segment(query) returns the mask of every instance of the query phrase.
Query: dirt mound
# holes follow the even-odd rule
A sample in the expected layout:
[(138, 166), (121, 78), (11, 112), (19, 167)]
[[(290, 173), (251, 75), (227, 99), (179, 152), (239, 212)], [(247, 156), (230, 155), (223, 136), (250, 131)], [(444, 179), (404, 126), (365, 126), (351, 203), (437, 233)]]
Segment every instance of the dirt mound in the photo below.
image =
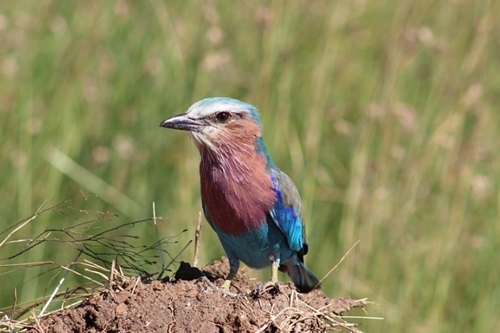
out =
[(181, 265), (174, 281), (158, 281), (144, 282), (137, 278), (118, 279), (107, 289), (94, 294), (77, 307), (60, 311), (38, 320), (27, 332), (35, 332), (171, 332), (322, 332), (329, 328), (344, 328), (348, 331), (357, 332), (355, 325), (346, 322), (339, 316), (352, 308), (365, 306), (364, 301), (347, 298), (335, 299), (328, 299), (320, 289), (307, 294), (298, 294), (290, 283), (281, 284), (279, 290), (273, 288), (260, 292), (256, 292), (256, 283), (243, 272), (238, 274), (234, 281), (232, 291), (237, 291), (237, 296), (233, 297), (225, 295), (214, 285), (220, 285), (228, 269), (227, 259), (207, 266), (202, 272), (209, 278), (200, 278), (201, 272), (187, 264)]

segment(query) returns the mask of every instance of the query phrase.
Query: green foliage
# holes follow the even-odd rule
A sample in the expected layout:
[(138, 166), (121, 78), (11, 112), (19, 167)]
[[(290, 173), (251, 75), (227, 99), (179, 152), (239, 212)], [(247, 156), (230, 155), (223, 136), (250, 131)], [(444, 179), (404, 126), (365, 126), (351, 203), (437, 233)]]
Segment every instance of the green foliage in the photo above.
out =
[[(173, 235), (188, 227), (190, 231), (179, 236), (179, 249), (193, 236), (200, 208), (197, 167), (199, 155), (184, 134), (158, 128), (160, 121), (189, 107), (194, 102), (206, 96), (232, 96), (256, 105), (261, 111), (267, 145), (276, 163), (295, 180), (302, 196), (310, 246), (308, 265), (319, 277), (326, 273), (358, 239), (359, 245), (322, 285), (329, 296), (350, 295), (375, 301), (368, 311), (386, 320), (363, 322), (362, 330), (372, 332), (490, 332), (499, 326), (500, 293), (497, 258), (500, 244), (500, 158), (498, 147), (500, 90), (500, 1), (321, 1), (200, 2), (120, 1), (3, 1), (0, 5), (0, 92), (2, 179), (0, 210), (4, 221), (1, 230), (34, 213), (43, 202), (57, 203), (80, 191), (94, 193), (102, 199), (94, 209), (117, 212), (124, 223), (152, 216), (151, 203), (156, 201), (157, 215), (165, 217), (159, 228), (164, 235)], [(12, 288), (17, 285), (21, 300), (30, 300), (46, 292), (49, 282), (42, 280), (29, 289), (23, 285), (38, 273), (33, 269), (16, 272), (16, 278), (0, 287), (0, 307), (12, 302)], [(205, 224), (200, 261), (204, 263), (223, 254), (214, 235)], [(24, 261), (71, 261), (72, 255), (55, 246), (31, 253)], [(67, 215), (40, 218), (24, 232), (24, 238), (40, 233), (50, 224), (65, 224)], [(156, 242), (151, 230), (144, 230), (144, 243)], [(191, 260), (192, 247), (183, 260)]]

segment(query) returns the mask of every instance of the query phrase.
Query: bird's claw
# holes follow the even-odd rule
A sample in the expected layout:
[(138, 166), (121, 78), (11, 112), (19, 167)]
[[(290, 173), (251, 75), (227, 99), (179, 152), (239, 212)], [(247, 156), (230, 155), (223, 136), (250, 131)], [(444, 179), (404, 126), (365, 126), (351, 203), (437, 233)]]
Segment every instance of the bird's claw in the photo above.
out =
[(261, 284), (257, 285), (251, 294), (255, 296), (260, 296), (267, 292), (272, 293), (270, 294), (275, 294), (280, 293), (281, 289), (279, 282), (268, 281), (268, 282)]
[(205, 292), (206, 291), (219, 291), (221, 292), (223, 296), (227, 296), (235, 298), (239, 295), (230, 291), (230, 285), (231, 281), (226, 279), (222, 286), (218, 286), (207, 278), (206, 276), (202, 276), (195, 281), (198, 282), (202, 282), (206, 284), (203, 288)]
[(238, 294), (230, 291), (231, 280), (225, 280), (222, 286), (218, 288), (223, 295), (224, 296), (228, 296), (234, 298), (238, 296)]
[(205, 276), (201, 276), (195, 281), (198, 282), (204, 282), (206, 285), (203, 287), (204, 291), (214, 291), (218, 289), (218, 287)]

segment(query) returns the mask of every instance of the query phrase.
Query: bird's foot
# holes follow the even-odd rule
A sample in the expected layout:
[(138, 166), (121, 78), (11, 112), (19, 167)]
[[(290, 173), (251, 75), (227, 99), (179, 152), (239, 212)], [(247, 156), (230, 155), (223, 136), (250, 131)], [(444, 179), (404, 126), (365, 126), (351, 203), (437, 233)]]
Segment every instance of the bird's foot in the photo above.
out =
[(203, 287), (204, 291), (216, 291), (221, 292), (223, 296), (227, 296), (235, 298), (239, 295), (236, 293), (231, 292), (230, 289), (231, 281), (229, 280), (225, 280), (222, 286), (218, 286), (207, 278), (206, 276), (202, 276), (195, 281), (198, 282), (202, 282), (206, 285)]
[(232, 280), (225, 280), (222, 286), (217, 289), (224, 295), (222, 296), (228, 296), (234, 298), (235, 298), (239, 295), (230, 291), (231, 281)]
[(268, 282), (261, 284), (257, 285), (251, 293), (254, 296), (258, 296), (256, 297), (263, 295), (264, 293), (277, 294), (281, 291), (281, 288), (279, 282), (268, 281)]
[(204, 275), (195, 280), (198, 284), (198, 282), (202, 282), (205, 283), (205, 286), (203, 286), (204, 291), (214, 291), (218, 289), (219, 289), (216, 284), (215, 284), (211, 281), (205, 276)]

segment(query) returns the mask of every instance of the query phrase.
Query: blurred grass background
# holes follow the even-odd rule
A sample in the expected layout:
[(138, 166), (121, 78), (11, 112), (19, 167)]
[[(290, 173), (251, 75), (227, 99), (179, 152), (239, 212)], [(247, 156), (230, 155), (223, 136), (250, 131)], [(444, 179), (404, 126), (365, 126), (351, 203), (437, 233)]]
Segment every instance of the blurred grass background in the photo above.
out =
[[(194, 102), (206, 96), (232, 96), (260, 107), (267, 145), (276, 163), (293, 178), (301, 193), (310, 246), (307, 264), (321, 278), (358, 239), (360, 243), (322, 286), (330, 297), (348, 295), (373, 301), (368, 314), (385, 317), (385, 321), (363, 321), (363, 332), (491, 332), (500, 326), (500, 293), (498, 255), (500, 248), (500, 111), (500, 1), (393, 1), (385, 0), (327, 1), (163, 1), (1, 1), (0, 5), (0, 63), (1, 165), (0, 210), (4, 228), (34, 213), (43, 202), (56, 203), (82, 190), (100, 196), (93, 208), (117, 212), (124, 222), (152, 216), (151, 202), (156, 202), (157, 215), (165, 217), (160, 226), (163, 235), (173, 235), (188, 227), (189, 232), (180, 235), (179, 248), (193, 237), (200, 206), (196, 149), (183, 133), (159, 129), (160, 120), (185, 110)], [(13, 288), (17, 285), (19, 301), (32, 299), (46, 292), (48, 281), (22, 288), (37, 272), (18, 270), (16, 277), (1, 275), (0, 306), (13, 303)], [(205, 223), (201, 264), (224, 254), (213, 233)], [(29, 254), (25, 261), (52, 259), (63, 263), (74, 258), (55, 245)], [(69, 216), (57, 215), (40, 219), (24, 232), (27, 238), (53, 223), (66, 224)], [(155, 241), (150, 230), (144, 230), (144, 243)], [(192, 246), (182, 259), (192, 261)]]

